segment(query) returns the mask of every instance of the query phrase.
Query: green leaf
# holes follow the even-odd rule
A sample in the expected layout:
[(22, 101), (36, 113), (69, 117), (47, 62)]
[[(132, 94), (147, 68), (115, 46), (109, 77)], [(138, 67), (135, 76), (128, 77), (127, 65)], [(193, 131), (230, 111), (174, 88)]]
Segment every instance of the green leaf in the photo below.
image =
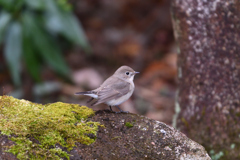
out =
[(17, 22), (12, 22), (8, 28), (6, 35), (5, 48), (4, 52), (5, 58), (9, 67), (13, 81), (16, 86), (20, 86), (21, 82), (20, 77), (21, 58), (22, 48), (22, 30), (21, 25)]
[(62, 22), (61, 17), (60, 17), (57, 9), (55, 5), (55, 8), (54, 5), (51, 7), (48, 5), (47, 4), (48, 8), (50, 7), (51, 9), (48, 9), (48, 11), (46, 11), (44, 16), (45, 24), (46, 28), (50, 31), (49, 32), (56, 34), (59, 34), (57, 33), (61, 32), (62, 28)]
[(25, 4), (25, 0), (0, 0), (0, 5), (2, 10), (3, 8), (3, 10), (11, 12), (12, 14), (16, 14), (15, 13), (20, 11), (24, 5)]
[(55, 0), (45, 0), (46, 4), (46, 9), (47, 9), (44, 19), (45, 17), (45, 24), (48, 29), (52, 32), (61, 34), (66, 37), (66, 38), (72, 42), (77, 45), (80, 45), (85, 51), (89, 52), (90, 50), (90, 46), (87, 39), (85, 35), (82, 27), (80, 23), (74, 15), (70, 12), (62, 9), (58, 7)]
[(23, 31), (23, 57), (26, 64), (26, 66), (29, 72), (34, 79), (38, 82), (40, 82), (40, 68), (41, 64), (38, 56), (36, 47), (34, 45), (33, 39), (31, 39), (33, 34), (34, 34), (34, 30), (31, 30), (30, 24), (28, 22), (26, 18), (25, 20), (25, 16), (22, 17)]
[(25, 2), (30, 8), (35, 9), (44, 9), (44, 4), (42, 0), (25, 0)]
[[(47, 35), (49, 34), (44, 33), (39, 30), (38, 30), (36, 34), (37, 36), (38, 34), (38, 38), (35, 38), (35, 41), (37, 45), (36, 47), (37, 47), (40, 53), (50, 66), (56, 71), (60, 74), (65, 75), (63, 76), (68, 76), (69, 74), (69, 69), (65, 62), (61, 52), (59, 48), (52, 38)], [(40, 36), (41, 35), (43, 36)]]
[(14, 0), (14, 2), (10, 5), (13, 6), (14, 11), (15, 13), (21, 11), (23, 8), (25, 4), (25, 0)]
[(41, 28), (43, 28), (37, 17), (34, 17), (28, 14), (25, 14), (23, 17), (24, 23), (28, 25), (28, 30), (31, 34), (31, 38), (33, 42), (35, 47), (38, 51), (40, 54), (52, 68), (60, 74), (66, 76), (69, 74), (69, 70), (67, 65), (66, 64), (59, 48), (54, 39)]
[(24, 55), (23, 57), (26, 64), (26, 66), (28, 70), (31, 75), (35, 80), (35, 81), (40, 82), (40, 62), (36, 53), (36, 49), (35, 49), (33, 44), (31, 40), (28, 36), (24, 34), (23, 41), (23, 55)]
[(3, 11), (3, 12), (0, 13), (0, 44), (4, 38), (5, 34), (5, 32), (6, 28), (9, 23), (11, 19), (11, 17), (9, 13)]
[(15, 0), (0, 0), (0, 6), (5, 9), (8, 9), (14, 7), (12, 5), (14, 1)]
[(70, 13), (66, 12), (62, 12), (62, 31), (65, 36), (69, 39), (76, 44), (81, 46), (81, 47), (87, 51), (91, 50), (90, 49), (90, 46), (87, 39), (85, 35), (82, 27), (80, 23), (74, 15)]

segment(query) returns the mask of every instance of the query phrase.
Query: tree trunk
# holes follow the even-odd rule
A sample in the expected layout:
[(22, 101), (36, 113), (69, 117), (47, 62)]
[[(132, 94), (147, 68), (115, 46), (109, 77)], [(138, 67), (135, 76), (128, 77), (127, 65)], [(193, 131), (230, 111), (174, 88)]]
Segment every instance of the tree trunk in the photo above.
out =
[(181, 109), (177, 114), (176, 122), (177, 127), (191, 138), (204, 146), (209, 151), (212, 158), (229, 159), (240, 159), (240, 69), (240, 0), (172, 0), (172, 12), (175, 37), (179, 45), (178, 68), (179, 89), (176, 106), (176, 109)]

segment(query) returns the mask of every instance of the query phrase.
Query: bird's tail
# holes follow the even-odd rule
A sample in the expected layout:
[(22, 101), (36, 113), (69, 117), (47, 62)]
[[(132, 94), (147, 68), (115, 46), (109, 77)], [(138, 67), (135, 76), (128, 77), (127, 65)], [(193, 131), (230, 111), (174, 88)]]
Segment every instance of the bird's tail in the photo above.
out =
[(83, 92), (79, 92), (75, 93), (75, 95), (79, 95), (92, 94), (92, 92), (90, 91), (87, 91)]
[(78, 92), (74, 94), (77, 95), (84, 95), (89, 96), (94, 98), (98, 98), (98, 96), (95, 91), (88, 91), (84, 92)]
[[(88, 95), (93, 93), (90, 91), (86, 91), (84, 92), (78, 92), (74, 94), (76, 95)], [(93, 100), (95, 99), (92, 97), (86, 102), (89, 103)]]

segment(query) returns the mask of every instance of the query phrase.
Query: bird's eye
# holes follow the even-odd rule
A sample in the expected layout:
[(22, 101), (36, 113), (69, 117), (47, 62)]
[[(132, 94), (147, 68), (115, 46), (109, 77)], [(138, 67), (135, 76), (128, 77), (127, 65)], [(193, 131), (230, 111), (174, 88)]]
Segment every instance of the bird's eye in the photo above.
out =
[(126, 72), (126, 75), (129, 75), (129, 72)]

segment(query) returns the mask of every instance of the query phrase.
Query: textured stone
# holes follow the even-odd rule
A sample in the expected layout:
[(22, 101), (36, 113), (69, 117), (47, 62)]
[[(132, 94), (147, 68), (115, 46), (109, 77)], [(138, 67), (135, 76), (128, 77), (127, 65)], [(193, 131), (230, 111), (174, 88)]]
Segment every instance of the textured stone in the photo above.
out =
[[(205, 150), (202, 146), (188, 138), (183, 134), (175, 129), (165, 124), (158, 121), (152, 120), (145, 117), (134, 114), (118, 114), (112, 113), (108, 111), (98, 111), (95, 116), (89, 118), (89, 120), (99, 122), (105, 126), (100, 128), (97, 134), (96, 141), (90, 145), (86, 145), (77, 143), (75, 148), (69, 152), (71, 154), (70, 159), (74, 160), (91, 159), (103, 160), (104, 159), (113, 159), (123, 160), (127, 159), (131, 160), (140, 159), (150, 159), (187, 160), (210, 160), (210, 158)], [(7, 139), (7, 136), (0, 136), (0, 159), (4, 159), (8, 160), (17, 159), (10, 153), (3, 152), (4, 145), (12, 145), (13, 143)], [(87, 135), (93, 138), (94, 138), (94, 135)], [(128, 125), (125, 124), (129, 121)]]
[(209, 151), (211, 151), (213, 157), (219, 153), (223, 153), (221, 158), (226, 159), (240, 159), (239, 147), (240, 141), (239, 137), (240, 129), (239, 121), (240, 117), (240, 54), (240, 0), (172, 0), (172, 13), (175, 36), (179, 45), (178, 68), (179, 91), (176, 106), (178, 112), (175, 123), (180, 130), (185, 133), (191, 138), (204, 146)]
[[(163, 159), (174, 160), (179, 159), (206, 160), (210, 158), (205, 150), (202, 146), (186, 137), (185, 135), (173, 128), (165, 124), (158, 121), (152, 120), (145, 117), (134, 114), (116, 114), (104, 111), (98, 111), (95, 116), (91, 118), (92, 121), (96, 121), (104, 124), (105, 128), (100, 128), (99, 133), (98, 131), (96, 142), (88, 146), (81, 144), (77, 144), (77, 148), (76, 148), (71, 152), (79, 153), (83, 159)], [(132, 123), (133, 127), (127, 127), (126, 122)]]

